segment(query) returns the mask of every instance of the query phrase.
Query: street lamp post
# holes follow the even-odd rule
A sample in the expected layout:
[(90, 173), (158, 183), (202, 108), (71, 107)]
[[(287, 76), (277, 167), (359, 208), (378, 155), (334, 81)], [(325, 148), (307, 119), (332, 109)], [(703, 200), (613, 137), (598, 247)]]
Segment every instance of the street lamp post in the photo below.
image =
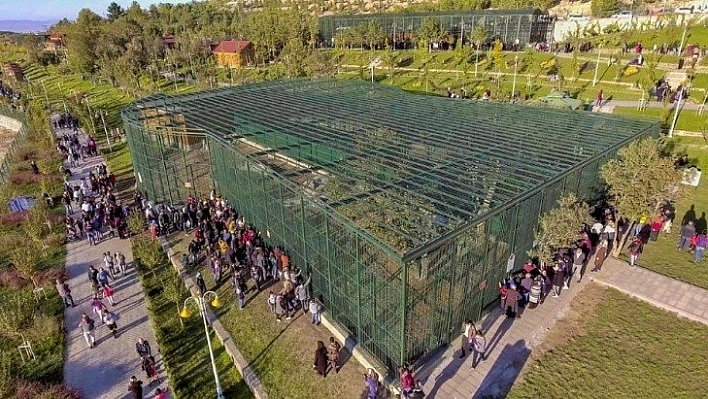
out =
[(681, 109), (681, 105), (683, 100), (685, 87), (683, 85), (677, 94), (678, 98), (675, 102), (675, 111), (670, 129), (668, 133), (668, 137), (673, 137), (674, 130), (676, 125), (678, 116)]
[(186, 299), (182, 310), (180, 313), (180, 317), (185, 318), (189, 318), (191, 314), (186, 306), (192, 301), (198, 308), (203, 320), (208, 346), (216, 387), (217, 399), (224, 399), (224, 397), (219, 378), (215, 362), (211, 341), (208, 328), (208, 324), (206, 314), (206, 304), (211, 298), (211, 306), (218, 307), (221, 305), (217, 294), (213, 291), (207, 291), (200, 296), (192, 296)]
[(98, 116), (100, 115), (107, 141), (107, 143), (109, 146), (109, 150), (112, 151), (112, 146), (109, 135), (104, 116), (104, 111), (102, 110), (98, 110), (97, 112)]
[(595, 67), (594, 75), (593, 80), (593, 86), (596, 86), (598, 82), (597, 78), (600, 60), (601, 52), (601, 47), (598, 46), (598, 52), (597, 59)]
[(516, 83), (518, 72), (518, 55), (515, 55), (514, 64), (515, 62), (514, 74), (512, 90), (512, 103), (514, 98), (516, 90)]

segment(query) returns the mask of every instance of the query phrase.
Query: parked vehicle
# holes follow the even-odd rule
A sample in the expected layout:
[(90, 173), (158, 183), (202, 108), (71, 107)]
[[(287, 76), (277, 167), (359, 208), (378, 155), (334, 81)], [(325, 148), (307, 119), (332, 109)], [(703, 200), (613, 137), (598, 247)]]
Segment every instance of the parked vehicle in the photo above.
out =
[(677, 14), (692, 14), (694, 10), (694, 7), (677, 7), (674, 12)]
[(586, 16), (582, 14), (569, 14), (568, 16), (568, 20), (571, 21), (582, 21), (590, 19)]
[(622, 11), (613, 15), (612, 14), (612, 18), (623, 19), (627, 18), (631, 19), (633, 16), (633, 15), (631, 11)]

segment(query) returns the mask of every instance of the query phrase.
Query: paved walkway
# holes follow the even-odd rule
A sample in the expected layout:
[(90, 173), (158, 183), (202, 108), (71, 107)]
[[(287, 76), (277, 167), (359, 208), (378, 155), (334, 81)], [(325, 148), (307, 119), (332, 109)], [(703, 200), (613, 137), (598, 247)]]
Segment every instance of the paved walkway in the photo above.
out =
[(423, 380), (425, 393), (431, 398), (460, 399), (490, 397), (505, 397), (528, 360), (533, 349), (542, 343), (546, 332), (560, 319), (564, 318), (572, 300), (582, 289), (589, 279), (585, 278), (579, 283), (573, 280), (569, 289), (564, 289), (559, 298), (548, 297), (544, 303), (533, 309), (520, 310), (521, 318), (511, 319), (504, 317), (498, 308), (493, 311), (477, 326), (486, 334), (488, 359), (480, 363), (475, 369), (471, 369), (472, 359), (471, 354), (459, 360), (460, 337), (458, 338), (443, 352), (426, 361), (424, 366), (416, 372), (416, 378)]
[[(126, 397), (129, 378), (134, 375), (144, 382), (144, 394), (146, 398), (159, 386), (165, 388), (166, 379), (154, 334), (149, 323), (141, 285), (132, 266), (133, 257), (129, 241), (116, 238), (105, 238), (98, 246), (90, 246), (85, 238), (80, 241), (67, 244), (66, 270), (69, 277), (68, 282), (77, 307), (65, 309), (65, 318), (67, 331), (67, 350), (64, 371), (64, 381), (70, 387), (82, 390), (84, 398), (103, 398), (110, 399)], [(87, 271), (89, 265), (103, 266), (102, 254), (107, 251), (124, 253), (129, 266), (125, 276), (118, 275), (112, 284), (115, 291), (114, 298), (117, 302), (116, 306), (111, 307), (108, 302), (104, 301), (111, 311), (115, 313), (118, 327), (118, 336), (114, 339), (104, 324), (99, 323), (90, 306), (92, 291), (88, 280)], [(150, 387), (145, 374), (141, 369), (140, 360), (135, 350), (135, 344), (139, 336), (148, 340), (152, 347), (153, 353), (160, 369), (161, 383)], [(89, 349), (78, 327), (82, 313), (86, 313), (96, 321), (96, 348)], [(88, 174), (94, 167), (102, 161), (101, 157), (87, 158), (81, 166), (73, 169), (72, 184)], [(78, 216), (79, 207), (74, 204), (74, 218)], [(61, 129), (60, 133), (68, 131)]]
[(708, 290), (662, 275), (641, 267), (631, 267), (624, 261), (611, 257), (606, 260), (601, 273), (592, 274), (591, 278), (600, 283), (611, 287), (642, 300), (685, 317), (708, 325)]

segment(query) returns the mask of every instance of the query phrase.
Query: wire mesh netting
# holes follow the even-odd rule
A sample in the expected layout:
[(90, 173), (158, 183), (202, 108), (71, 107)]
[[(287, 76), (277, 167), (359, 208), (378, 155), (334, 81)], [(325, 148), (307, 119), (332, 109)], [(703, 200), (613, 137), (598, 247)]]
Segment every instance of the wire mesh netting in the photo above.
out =
[(622, 117), (502, 104), (483, 103), (409, 94), (395, 88), (356, 81), (314, 81), (296, 80), (237, 87), (181, 96), (143, 99), (123, 112), (139, 188), (155, 201), (183, 201), (188, 194), (205, 194), (215, 187), (254, 224), (290, 251), (294, 262), (312, 273), (314, 294), (323, 299), (329, 312), (365, 348), (391, 369), (454, 338), (464, 317), (480, 318), (483, 308), (497, 298), (496, 283), (505, 275), (510, 258), (522, 261), (533, 242), (532, 232), (539, 214), (553, 207), (562, 192), (573, 192), (585, 197), (600, 190), (599, 168), (622, 144), (659, 131), (655, 124)]
[(368, 23), (374, 21), (378, 22), (388, 37), (403, 38), (415, 37), (419, 31), (424, 20), (430, 17), (438, 19), (441, 25), (449, 34), (457, 36), (470, 34), (477, 26), (484, 27), (490, 40), (500, 39), (503, 43), (511, 44), (517, 41), (521, 44), (544, 42), (550, 40), (553, 31), (554, 21), (548, 14), (538, 9), (524, 8), (522, 9), (446, 11), (442, 12), (394, 13), (352, 15), (333, 15), (320, 18), (320, 37), (329, 41), (337, 41), (339, 35), (343, 35), (346, 31)]

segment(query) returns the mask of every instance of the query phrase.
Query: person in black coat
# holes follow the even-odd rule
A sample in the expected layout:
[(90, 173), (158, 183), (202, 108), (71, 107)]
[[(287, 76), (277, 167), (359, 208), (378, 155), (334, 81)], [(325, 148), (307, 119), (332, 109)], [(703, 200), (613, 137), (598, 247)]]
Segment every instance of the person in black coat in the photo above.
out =
[(328, 354), (327, 349), (322, 341), (317, 341), (317, 348), (315, 354), (315, 358), (314, 362), (313, 367), (317, 372), (317, 373), (323, 377), (327, 376), (326, 375), (327, 366), (328, 362), (327, 355)]

